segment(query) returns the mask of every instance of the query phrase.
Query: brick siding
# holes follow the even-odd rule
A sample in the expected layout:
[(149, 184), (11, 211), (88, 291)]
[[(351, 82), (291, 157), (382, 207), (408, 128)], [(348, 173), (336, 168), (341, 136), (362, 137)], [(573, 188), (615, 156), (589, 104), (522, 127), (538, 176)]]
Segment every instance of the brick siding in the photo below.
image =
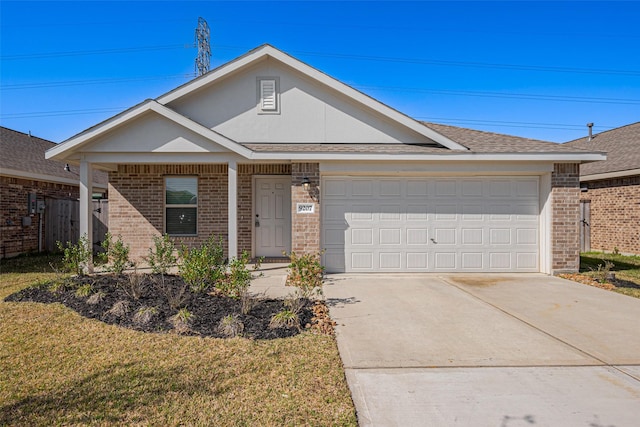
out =
[(583, 182), (581, 186), (589, 188), (587, 192), (581, 193), (581, 200), (589, 200), (591, 217), (590, 224), (591, 250), (612, 251), (617, 250), (622, 253), (640, 254), (640, 175), (631, 177), (615, 178), (602, 180)]
[(184, 244), (190, 247), (199, 245), (206, 241), (212, 234), (227, 239), (228, 214), (227, 165), (119, 165), (117, 171), (109, 173), (109, 228), (112, 235), (121, 237), (131, 248), (130, 255), (132, 259), (141, 262), (148, 254), (149, 248), (153, 247), (153, 237), (164, 233), (164, 176), (198, 176), (198, 214), (197, 236), (189, 237), (177, 237), (173, 239), (176, 245)]
[[(27, 198), (28, 193), (36, 193), (39, 201), (47, 198), (66, 199), (79, 199), (79, 190), (77, 186), (2, 176), (0, 179), (0, 258), (15, 256), (24, 253), (38, 251), (38, 224), (40, 214), (31, 215), (31, 225), (22, 227), (22, 218), (28, 216)], [(45, 219), (43, 214), (43, 240), (46, 228)]]
[(552, 272), (556, 274), (564, 272), (574, 272), (579, 270), (579, 222), (580, 218), (579, 205), (580, 192), (579, 179), (579, 165), (571, 162), (566, 164), (555, 164), (552, 176), (552, 219), (551, 232)]
[[(292, 251), (298, 253), (313, 253), (320, 251), (320, 210), (319, 201), (320, 180), (319, 163), (293, 163), (291, 168), (292, 184)], [(296, 203), (316, 203), (315, 212), (311, 214), (296, 214)], [(302, 181), (306, 176), (310, 181), (310, 191), (303, 190)]]

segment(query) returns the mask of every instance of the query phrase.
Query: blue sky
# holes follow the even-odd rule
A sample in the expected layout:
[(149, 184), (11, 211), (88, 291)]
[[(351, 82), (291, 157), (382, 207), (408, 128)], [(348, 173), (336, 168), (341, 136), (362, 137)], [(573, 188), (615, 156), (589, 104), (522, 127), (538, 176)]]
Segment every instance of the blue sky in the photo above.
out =
[(59, 142), (146, 99), (157, 97), (194, 77), (194, 31), (199, 17), (206, 19), (211, 29), (212, 69), (266, 42), (416, 119), (559, 142), (586, 136), (588, 122), (595, 122), (594, 133), (640, 121), (640, 2), (480, 2), (363, 2), (275, 2), (151, 1), (67, 2), (1, 1), (0, 122), (3, 126)]

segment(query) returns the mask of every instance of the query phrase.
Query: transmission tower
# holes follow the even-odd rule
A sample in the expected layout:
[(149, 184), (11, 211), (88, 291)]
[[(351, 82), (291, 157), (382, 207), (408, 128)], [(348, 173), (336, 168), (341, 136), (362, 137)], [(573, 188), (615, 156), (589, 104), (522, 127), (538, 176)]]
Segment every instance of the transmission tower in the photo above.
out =
[(198, 51), (195, 61), (196, 76), (200, 76), (208, 72), (210, 68), (210, 58), (211, 54), (210, 47), (210, 33), (209, 26), (203, 17), (199, 17), (197, 27), (195, 31), (195, 38)]

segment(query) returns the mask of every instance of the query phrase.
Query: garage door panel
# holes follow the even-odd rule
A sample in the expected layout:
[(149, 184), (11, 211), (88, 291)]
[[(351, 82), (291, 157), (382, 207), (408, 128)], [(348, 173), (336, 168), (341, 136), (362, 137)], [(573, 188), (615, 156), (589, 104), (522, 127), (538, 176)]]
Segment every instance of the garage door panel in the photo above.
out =
[(464, 269), (468, 269), (479, 270), (483, 269), (484, 265), (483, 260), (484, 254), (480, 252), (461, 252), (461, 267)]
[(440, 179), (435, 181), (435, 197), (451, 197), (457, 195), (457, 180), (450, 180)]
[(538, 260), (537, 252), (528, 252), (526, 253), (518, 253), (515, 255), (516, 259), (516, 269), (533, 269), (537, 268), (537, 264)]
[(372, 197), (374, 193), (373, 192), (374, 184), (372, 180), (354, 180), (353, 182), (351, 194), (352, 197)]
[(406, 241), (408, 246), (415, 245), (427, 245), (428, 241), (428, 228), (406, 228)]
[(464, 228), (461, 230), (461, 234), (462, 238), (461, 241), (463, 245), (482, 245), (484, 242), (483, 234), (484, 236), (484, 230), (481, 228)]
[(373, 252), (353, 252), (351, 255), (351, 266), (353, 270), (363, 270), (372, 271), (373, 267)]
[(379, 239), (380, 245), (401, 245), (401, 228), (385, 228), (379, 230)]
[(410, 252), (406, 254), (406, 266), (407, 270), (414, 270), (418, 269), (423, 271), (429, 268), (428, 259), (428, 254), (425, 252), (420, 252), (414, 253)]
[(456, 270), (457, 266), (456, 261), (457, 257), (455, 252), (436, 252), (434, 257), (435, 265), (435, 270), (444, 270), (451, 271)]
[(511, 259), (513, 254), (510, 252), (493, 252), (489, 254), (489, 268), (493, 270), (510, 270), (512, 267)]
[(397, 197), (401, 196), (401, 180), (385, 180), (380, 182), (379, 189), (379, 195), (382, 197)]
[(364, 245), (373, 245), (373, 236), (374, 230), (370, 228), (360, 228), (356, 229), (351, 229), (351, 236), (350, 243), (355, 246)]
[(381, 252), (379, 255), (379, 264), (381, 270), (394, 270), (401, 271), (401, 261), (402, 255), (398, 252)]
[(324, 259), (328, 271), (520, 271), (539, 272), (539, 185), (537, 177), (429, 177), (388, 178), (380, 177), (323, 177), (322, 209), (323, 247), (327, 249)]

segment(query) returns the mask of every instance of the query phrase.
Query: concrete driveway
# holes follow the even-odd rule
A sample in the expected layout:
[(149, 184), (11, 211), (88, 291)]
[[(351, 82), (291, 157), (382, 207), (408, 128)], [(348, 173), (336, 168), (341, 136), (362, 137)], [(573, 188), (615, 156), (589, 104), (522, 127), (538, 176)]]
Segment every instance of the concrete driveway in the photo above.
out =
[(386, 275), (330, 275), (324, 290), (332, 317), (337, 323), (337, 340), (361, 426), (563, 426), (640, 426), (640, 300), (557, 278), (543, 275), (458, 274), (446, 275), (422, 274)]

